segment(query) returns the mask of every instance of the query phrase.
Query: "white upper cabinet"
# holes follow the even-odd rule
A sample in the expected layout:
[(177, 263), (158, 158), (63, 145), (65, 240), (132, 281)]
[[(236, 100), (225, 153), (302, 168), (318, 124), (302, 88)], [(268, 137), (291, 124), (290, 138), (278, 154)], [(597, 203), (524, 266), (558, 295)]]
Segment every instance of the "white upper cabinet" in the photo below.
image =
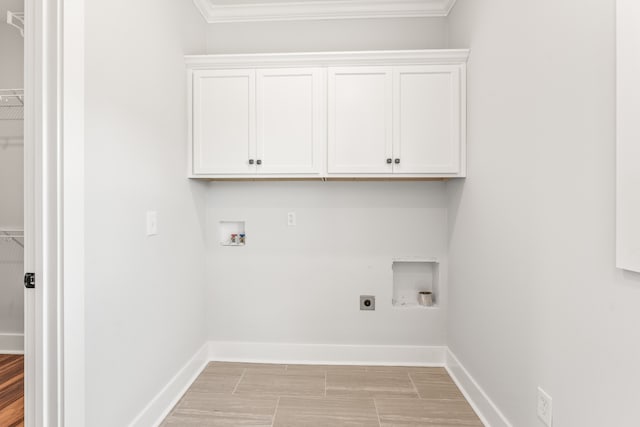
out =
[(264, 175), (319, 176), (323, 166), (322, 158), (324, 139), (324, 70), (315, 68), (303, 69), (289, 68), (285, 69), (233, 70), (197, 70), (193, 72), (193, 102), (192, 125), (193, 151), (192, 172), (193, 176), (228, 177), (257, 176)]
[(193, 174), (246, 174), (255, 171), (255, 166), (250, 165), (248, 161), (251, 153), (255, 151), (255, 72), (251, 70), (198, 70), (193, 74)]
[(257, 150), (256, 159), (261, 162), (256, 173), (263, 174), (320, 174), (322, 165), (322, 150), (324, 130), (324, 119), (323, 115), (324, 99), (323, 70), (317, 69), (269, 69), (257, 71)]
[(429, 65), (400, 67), (394, 68), (394, 136), (393, 141), (394, 173), (405, 174), (459, 174), (462, 169), (461, 148), (463, 143), (462, 136), (462, 117), (464, 110), (462, 106), (460, 68), (456, 66), (447, 66)]
[(328, 176), (342, 175), (358, 177), (363, 174), (376, 176), (401, 175), (408, 177), (419, 177), (462, 176), (464, 166), (461, 152), (463, 145), (463, 104), (460, 65), (426, 65), (420, 66), (329, 68), (328, 147)]
[(392, 157), (392, 71), (385, 67), (354, 67), (352, 68), (330, 68), (328, 78), (328, 173), (375, 173), (387, 173), (392, 171), (392, 163), (385, 160)]
[(187, 56), (189, 84), (190, 177), (225, 179), (232, 178), (452, 178), (465, 176), (466, 100), (466, 68), (467, 50), (429, 50), (417, 51), (356, 52)]

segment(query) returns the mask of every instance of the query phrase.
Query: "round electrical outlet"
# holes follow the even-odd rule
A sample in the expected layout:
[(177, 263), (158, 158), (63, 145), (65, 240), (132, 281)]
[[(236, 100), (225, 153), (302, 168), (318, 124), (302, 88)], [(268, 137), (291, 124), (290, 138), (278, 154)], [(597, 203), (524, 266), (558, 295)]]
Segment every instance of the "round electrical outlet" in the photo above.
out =
[(365, 295), (361, 295), (360, 298), (360, 310), (367, 310), (371, 311), (375, 310), (375, 296)]

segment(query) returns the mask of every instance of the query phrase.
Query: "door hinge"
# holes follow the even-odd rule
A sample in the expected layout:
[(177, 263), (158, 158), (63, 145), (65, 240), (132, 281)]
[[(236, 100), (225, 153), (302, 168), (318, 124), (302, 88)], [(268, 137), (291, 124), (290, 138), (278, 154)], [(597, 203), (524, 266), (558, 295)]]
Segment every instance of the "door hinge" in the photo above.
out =
[(36, 288), (35, 287), (35, 273), (26, 273), (24, 277), (24, 284), (25, 288), (30, 289)]

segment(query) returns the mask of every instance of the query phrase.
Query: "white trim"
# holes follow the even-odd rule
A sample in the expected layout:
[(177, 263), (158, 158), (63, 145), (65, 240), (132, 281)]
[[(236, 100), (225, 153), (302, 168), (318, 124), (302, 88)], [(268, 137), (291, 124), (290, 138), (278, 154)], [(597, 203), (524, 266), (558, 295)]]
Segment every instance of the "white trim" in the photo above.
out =
[(346, 19), (391, 18), (431, 17), (447, 17), (457, 0), (338, 0), (276, 1), (260, 3), (242, 2), (220, 4), (215, 0), (194, 0), (194, 3), (205, 19), (209, 23), (253, 22), (274, 21), (321, 20)]
[(465, 66), (462, 66), (460, 70), (460, 93), (460, 109), (461, 107), (460, 116), (460, 150), (459, 154), (460, 158), (460, 170), (458, 176), (461, 177), (467, 177), (467, 121), (468, 117), (467, 96), (467, 68), (465, 62)]
[(24, 354), (24, 334), (6, 333), (0, 333), (0, 354)]
[(396, 262), (409, 263), (427, 263), (440, 264), (440, 261), (436, 258), (432, 258), (410, 257), (395, 257), (397, 258), (392, 258), (392, 263)]
[(206, 343), (195, 354), (158, 393), (129, 425), (129, 427), (138, 427), (159, 426), (173, 408), (204, 369), (209, 361), (209, 347)]
[(62, 374), (60, 380), (62, 384), (62, 394), (61, 401), (65, 427), (81, 427), (86, 425), (85, 330), (85, 160), (84, 142), (85, 138), (85, 63), (84, 0), (64, 0), (62, 7), (63, 21), (62, 35), (64, 44), (61, 54), (62, 69), (61, 82), (62, 97), (60, 105), (62, 139), (60, 150), (62, 161), (60, 176), (62, 191), (59, 195), (62, 214), (60, 220), (60, 235), (63, 242), (61, 246), (63, 291), (61, 304), (63, 308), (62, 325), (63, 334), (62, 350)]
[[(82, 0), (25, 0), (26, 31), (25, 41), (25, 270), (36, 274), (35, 289), (25, 291), (25, 427), (62, 426), (73, 427), (85, 425), (84, 414), (84, 368), (83, 364), (84, 350), (83, 336), (80, 332), (84, 327), (82, 307), (64, 304), (84, 296), (75, 292), (78, 285), (83, 286), (83, 259), (71, 258), (84, 248), (74, 246), (83, 232), (78, 221), (83, 211), (74, 211), (77, 202), (83, 207), (81, 185), (66, 186), (84, 166), (76, 164), (65, 171), (64, 162), (74, 163), (69, 155), (76, 150), (84, 137), (82, 121), (73, 116), (83, 95), (83, 77), (77, 72), (85, 67), (82, 58), (77, 56), (78, 51), (83, 52), (83, 31), (76, 31), (84, 28)], [(65, 351), (69, 352), (69, 359), (65, 360)], [(65, 235), (65, 226), (70, 228)]]
[(450, 349), (447, 350), (446, 369), (467, 400), (486, 427), (513, 427), (497, 406), (464, 367), (455, 356)]
[(441, 367), (445, 365), (447, 348), (445, 346), (355, 345), (309, 344), (265, 343), (243, 342), (213, 341), (209, 343), (210, 360), (215, 361), (265, 363), (302, 364), (357, 365), (404, 366), (432, 366)]
[(442, 65), (455, 65), (466, 64), (470, 51), (469, 49), (427, 49), (423, 50), (362, 51), (318, 52), (255, 54), (196, 55), (185, 55), (185, 61), (188, 70), (217, 68), (222, 69), (232, 69), (288, 67), (365, 66), (392, 66), (437, 64)]
[(434, 173), (426, 174), (370, 174), (366, 173), (358, 174), (335, 174), (331, 173), (305, 174), (273, 174), (269, 175), (263, 174), (256, 175), (242, 174), (200, 174), (191, 173), (187, 177), (192, 179), (227, 180), (257, 181), (270, 180), (312, 180), (321, 181), (344, 180), (350, 181), (365, 180), (386, 180), (391, 181), (401, 179), (427, 180), (442, 181), (452, 178), (463, 178), (463, 176), (456, 174), (438, 174)]

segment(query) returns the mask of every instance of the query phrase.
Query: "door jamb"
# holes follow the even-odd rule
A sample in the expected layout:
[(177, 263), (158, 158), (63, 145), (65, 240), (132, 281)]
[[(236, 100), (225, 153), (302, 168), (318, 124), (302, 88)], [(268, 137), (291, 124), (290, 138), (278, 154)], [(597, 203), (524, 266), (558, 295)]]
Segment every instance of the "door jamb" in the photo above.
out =
[(85, 425), (84, 239), (84, 0), (25, 0), (25, 270), (36, 272), (36, 288), (25, 292), (25, 427), (51, 426), (80, 427)]

